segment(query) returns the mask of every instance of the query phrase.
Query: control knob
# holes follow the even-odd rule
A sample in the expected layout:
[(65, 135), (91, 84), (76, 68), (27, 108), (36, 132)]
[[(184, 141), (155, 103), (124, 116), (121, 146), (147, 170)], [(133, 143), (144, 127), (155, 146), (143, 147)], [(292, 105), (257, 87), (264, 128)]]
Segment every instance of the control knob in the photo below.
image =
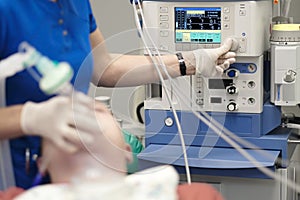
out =
[(235, 78), (238, 77), (240, 72), (238, 70), (234, 69), (230, 69), (226, 71), (226, 75), (231, 78)]
[(238, 92), (238, 88), (234, 85), (236, 84), (232, 84), (226, 87), (226, 89), (227, 93), (231, 95), (239, 93)]
[(238, 106), (236, 102), (233, 101), (231, 102), (227, 105), (227, 110), (230, 111), (234, 111), (238, 110)]

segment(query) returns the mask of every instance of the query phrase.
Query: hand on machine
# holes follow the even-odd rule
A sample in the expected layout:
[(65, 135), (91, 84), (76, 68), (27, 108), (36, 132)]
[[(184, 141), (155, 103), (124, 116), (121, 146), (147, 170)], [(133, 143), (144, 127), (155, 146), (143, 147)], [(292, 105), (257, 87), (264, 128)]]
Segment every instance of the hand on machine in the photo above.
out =
[(228, 38), (221, 47), (213, 49), (199, 49), (191, 51), (183, 52), (182, 51), (183, 56), (187, 62), (196, 67), (196, 74), (200, 74), (206, 77), (208, 77), (221, 76), (224, 71), (225, 70), (233, 63), (237, 60), (235, 59), (236, 55), (237, 54), (233, 51), (236, 51), (238, 47), (238, 43), (235, 39), (231, 38)]

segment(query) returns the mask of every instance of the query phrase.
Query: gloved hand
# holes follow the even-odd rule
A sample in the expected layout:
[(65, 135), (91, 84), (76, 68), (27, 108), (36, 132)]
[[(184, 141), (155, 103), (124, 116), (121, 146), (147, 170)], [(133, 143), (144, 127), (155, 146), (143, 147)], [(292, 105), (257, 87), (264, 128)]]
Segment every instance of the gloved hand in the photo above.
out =
[(232, 49), (233, 43), (233, 39), (227, 39), (221, 47), (213, 49), (199, 49), (191, 51), (183, 52), (182, 53), (186, 63), (188, 62), (191, 66), (192, 65), (196, 67), (196, 74), (200, 74), (206, 77), (221, 76), (225, 69), (226, 69), (233, 63), (237, 60), (235, 60), (236, 55), (234, 52), (230, 52), (231, 47)]
[(82, 145), (82, 143), (90, 143), (93, 139), (92, 135), (101, 131), (96, 120), (94, 113), (96, 111), (105, 110), (105, 106), (98, 103), (81, 93), (75, 92), (72, 99), (71, 97), (61, 96), (54, 97), (47, 101), (39, 103), (27, 102), (22, 109), (21, 118), (21, 127), (25, 135), (36, 135), (50, 139), (56, 145), (63, 150), (72, 153), (78, 150)]
[(18, 72), (22, 71), (24, 69), (23, 64), (23, 63), (27, 58), (28, 55), (23, 53), (15, 53), (5, 59), (1, 60), (0, 63), (0, 79), (3, 78), (11, 76), (17, 73)]

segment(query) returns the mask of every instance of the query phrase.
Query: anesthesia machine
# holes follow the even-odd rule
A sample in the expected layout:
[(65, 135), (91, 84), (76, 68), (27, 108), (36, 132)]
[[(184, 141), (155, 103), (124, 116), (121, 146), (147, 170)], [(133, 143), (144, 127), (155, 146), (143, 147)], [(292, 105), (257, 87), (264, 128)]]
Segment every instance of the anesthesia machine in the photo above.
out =
[[(268, 0), (244, 1), (228, 0), (224, 1), (204, 0), (175, 1), (171, 0), (147, 0), (142, 2), (143, 14), (143, 32), (149, 32), (153, 43), (149, 45), (149, 49), (158, 49), (161, 54), (212, 48), (217, 48), (228, 38), (233, 38), (238, 44), (234, 50), (237, 54), (236, 62), (229, 67), (221, 77), (204, 77), (198, 74), (165, 81), (168, 89), (160, 88), (154, 92), (155, 85), (148, 86), (149, 94), (145, 102), (145, 150), (138, 155), (141, 169), (161, 164), (170, 164), (175, 166), (179, 173), (186, 173), (184, 154), (179, 132), (182, 129), (190, 172), (194, 180), (212, 183), (227, 199), (266, 199), (287, 200), (298, 199), (297, 190), (285, 182), (277, 181), (259, 169), (265, 168), (277, 175), (281, 180), (289, 180), (291, 184), (296, 183), (296, 173), (299, 166), (293, 164), (292, 160), (297, 144), (298, 133), (288, 126), (282, 126), (284, 116), (281, 111), (281, 106), (298, 106), (300, 99), (300, 26), (293, 24), (275, 24), (272, 19), (276, 10), (280, 10), (280, 2)], [(256, 161), (251, 161), (241, 154), (239, 148), (234, 147), (222, 136), (230, 134), (242, 150)], [(176, 126), (176, 118), (170, 108), (176, 111), (181, 127)], [(199, 114), (210, 122), (204, 123), (195, 113)], [(219, 128), (219, 133), (208, 124), (216, 124)], [(170, 106), (168, 97), (167, 92), (173, 104)]]

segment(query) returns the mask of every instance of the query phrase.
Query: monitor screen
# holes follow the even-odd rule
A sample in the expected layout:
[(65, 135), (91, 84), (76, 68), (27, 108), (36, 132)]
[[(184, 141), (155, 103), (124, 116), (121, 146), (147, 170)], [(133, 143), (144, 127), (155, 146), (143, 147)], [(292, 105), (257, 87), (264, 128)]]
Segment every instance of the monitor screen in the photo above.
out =
[(175, 7), (175, 43), (198, 43), (203, 44), (208, 43), (221, 44), (221, 7)]

